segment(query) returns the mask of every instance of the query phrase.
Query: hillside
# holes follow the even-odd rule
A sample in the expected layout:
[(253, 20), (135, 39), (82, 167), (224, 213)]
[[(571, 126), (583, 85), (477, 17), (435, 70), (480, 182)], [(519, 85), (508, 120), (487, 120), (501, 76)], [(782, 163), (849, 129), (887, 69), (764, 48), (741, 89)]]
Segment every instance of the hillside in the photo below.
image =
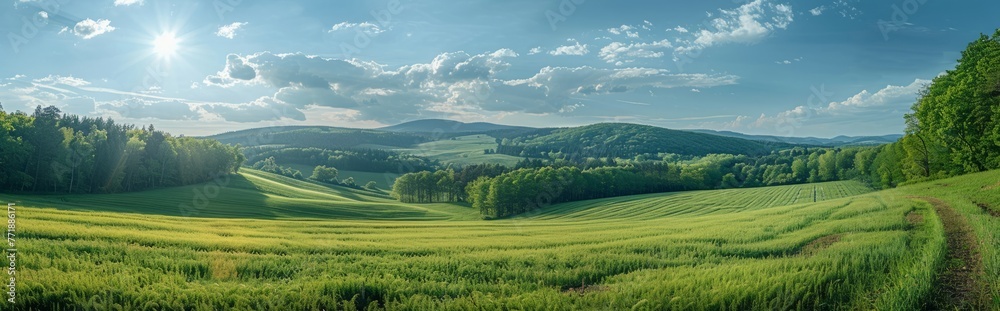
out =
[[(1000, 202), (994, 191), (1000, 170), (871, 193), (851, 182), (639, 196), (556, 205), (541, 214), (489, 222), (462, 217), (465, 207), (442, 204), (411, 207), (360, 194), (246, 170), (226, 184), (195, 217), (175, 217), (177, 205), (192, 199), (190, 187), (124, 194), (76, 196), (0, 196), (18, 204), (18, 258), (29, 264), (19, 266), (19, 303), (30, 309), (64, 309), (69, 306), (103, 309), (221, 309), (228, 308), (268, 310), (374, 306), (391, 309), (466, 309), (576, 308), (581, 309), (683, 309), (694, 305), (718, 309), (821, 309), (832, 304), (847, 309), (918, 309), (950, 288), (933, 281), (957, 259), (944, 251), (952, 240), (944, 237), (953, 224), (920, 197), (932, 197), (967, 217), (983, 258), (981, 264), (969, 262), (970, 280), (995, 285), (997, 281), (997, 220), (970, 199), (992, 212)], [(996, 289), (973, 285), (972, 294), (997, 295)], [(90, 299), (102, 291), (114, 292), (100, 300)]]
[(408, 147), (430, 140), (420, 135), (398, 132), (392, 132), (373, 130), (315, 126), (282, 126), (251, 129), (229, 132), (206, 137), (228, 144), (238, 144), (242, 146), (271, 146), (327, 148), (332, 149), (355, 148), (362, 145), (377, 145), (395, 147)]
[(745, 134), (729, 131), (701, 130), (687, 130), (692, 132), (709, 134), (757, 141), (779, 143), (793, 144), (809, 146), (835, 147), (844, 146), (876, 145), (892, 143), (898, 141), (903, 135), (896, 134), (877, 136), (839, 136), (831, 138), (801, 137), (789, 137), (765, 135), (755, 135)]
[(495, 131), (521, 131), (532, 130), (532, 128), (527, 127), (504, 125), (482, 122), (476, 122), (468, 123), (450, 120), (436, 119), (425, 119), (412, 121), (381, 128), (378, 130), (397, 132), (432, 133), (445, 133), (449, 134), (462, 133), (466, 134), (477, 133), (485, 133)]
[(143, 215), (182, 216), (208, 218), (291, 219), (427, 219), (476, 218), (476, 213), (443, 205), (408, 205), (400, 203), (384, 195), (342, 187), (332, 186), (297, 180), (277, 175), (243, 168), (240, 174), (206, 183), (188, 186), (119, 194), (93, 195), (4, 196), (22, 205), (48, 206), (65, 210), (110, 212)]
[(730, 154), (763, 155), (779, 148), (792, 146), (784, 143), (768, 143), (701, 133), (667, 129), (652, 126), (622, 123), (602, 123), (592, 125), (570, 128), (564, 128), (505, 138), (496, 153), (520, 156), (540, 157), (544, 154), (560, 152), (581, 157), (613, 157), (630, 158), (642, 154), (672, 153), (681, 155), (702, 156), (709, 154)]

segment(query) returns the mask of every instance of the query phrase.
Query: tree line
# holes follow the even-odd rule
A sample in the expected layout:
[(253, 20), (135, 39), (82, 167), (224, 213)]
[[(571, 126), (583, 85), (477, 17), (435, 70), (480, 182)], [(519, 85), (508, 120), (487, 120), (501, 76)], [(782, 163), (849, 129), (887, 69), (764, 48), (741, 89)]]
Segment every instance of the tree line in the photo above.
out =
[(42, 193), (112, 193), (184, 185), (208, 181), (222, 174), (236, 173), (245, 159), (238, 148), (222, 144), (217, 141), (173, 136), (157, 130), (153, 126), (138, 128), (133, 125), (116, 124), (112, 119), (82, 117), (62, 113), (58, 108), (38, 106), (31, 115), (21, 112), (6, 113), (0, 109), (0, 188), (8, 191)]
[(811, 148), (797, 147), (758, 157), (743, 155), (716, 154), (684, 160), (677, 157), (663, 157), (674, 162), (657, 159), (600, 159), (590, 158), (575, 162), (564, 160), (554, 160), (544, 164), (540, 159), (525, 159), (512, 168), (495, 165), (482, 165), (406, 174), (396, 180), (392, 193), (401, 201), (421, 203), (465, 201), (478, 208), (484, 218), (500, 218), (522, 213), (555, 203), (628, 195), (676, 191), (768, 186), (841, 180), (870, 176), (883, 166), (881, 159), (872, 156), (879, 147), (827, 148)]
[(278, 147), (257, 146), (255, 147), (244, 147), (243, 151), (249, 163), (255, 163), (271, 158), (280, 163), (293, 163), (312, 166), (326, 166), (349, 170), (380, 173), (389, 172), (407, 173), (433, 169), (440, 164), (435, 161), (408, 154), (387, 150), (358, 148), (326, 149), (322, 148)]
[(790, 147), (791, 145), (775, 143), (769, 143), (708, 134), (674, 130), (644, 125), (612, 123), (603, 123), (580, 127), (561, 129), (542, 129), (517, 136), (509, 135), (497, 138), (497, 146), (491, 153), (503, 154), (523, 157), (546, 158), (572, 156), (582, 158), (594, 157), (629, 158), (642, 154), (664, 152), (692, 156), (704, 156), (710, 154), (744, 154), (754, 156), (767, 154), (774, 150)]

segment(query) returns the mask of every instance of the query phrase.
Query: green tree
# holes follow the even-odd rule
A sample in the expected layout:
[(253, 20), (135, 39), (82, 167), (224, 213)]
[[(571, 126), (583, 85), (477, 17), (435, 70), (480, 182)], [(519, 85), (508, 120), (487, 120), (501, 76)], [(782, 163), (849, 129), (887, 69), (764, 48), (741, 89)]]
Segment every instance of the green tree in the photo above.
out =
[(332, 167), (328, 167), (323, 165), (320, 165), (315, 167), (312, 174), (309, 178), (315, 180), (326, 183), (338, 183), (337, 178), (339, 173), (337, 169)]

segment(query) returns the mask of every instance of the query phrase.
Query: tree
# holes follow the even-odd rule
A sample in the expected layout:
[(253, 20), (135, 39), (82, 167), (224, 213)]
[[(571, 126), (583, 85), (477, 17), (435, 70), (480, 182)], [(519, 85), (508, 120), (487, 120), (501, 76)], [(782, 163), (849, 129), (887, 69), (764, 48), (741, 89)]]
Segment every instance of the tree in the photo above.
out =
[(356, 187), (357, 185), (353, 177), (349, 177), (341, 181), (342, 184), (351, 187)]
[(832, 150), (827, 150), (824, 154), (820, 155), (818, 159), (819, 163), (818, 172), (819, 177), (819, 181), (829, 181), (836, 180), (837, 176), (837, 157), (836, 152)]
[(315, 180), (326, 183), (337, 183), (338, 171), (336, 168), (320, 165), (315, 167), (312, 174), (309, 178)]
[(372, 191), (379, 190), (375, 181), (369, 181), (369, 182), (365, 184), (364, 188)]
[(1000, 168), (1000, 98), (1000, 29), (991, 36), (983, 35), (967, 47), (955, 68), (935, 78), (913, 107), (912, 116), (907, 118), (907, 135), (909, 139), (910, 160), (918, 170), (923, 170), (922, 176), (934, 175), (934, 145), (939, 144), (947, 149), (948, 160), (961, 168), (961, 172), (973, 172)]
[(793, 179), (797, 182), (807, 182), (809, 175), (809, 171), (807, 166), (806, 161), (800, 158), (798, 158), (793, 161), (791, 168), (793, 173)]

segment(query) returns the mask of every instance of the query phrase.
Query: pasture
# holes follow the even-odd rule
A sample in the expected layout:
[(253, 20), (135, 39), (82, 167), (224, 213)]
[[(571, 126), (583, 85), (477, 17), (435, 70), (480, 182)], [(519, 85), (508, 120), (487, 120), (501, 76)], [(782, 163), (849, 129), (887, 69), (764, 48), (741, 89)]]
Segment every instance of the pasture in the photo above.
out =
[[(72, 196), (0, 196), (0, 201), (17, 203), (18, 249), (18, 309), (185, 310), (249, 309), (262, 310), (320, 310), (381, 308), (399, 310), (458, 309), (730, 309), (917, 309), (934, 290), (937, 267), (946, 265), (944, 227), (931, 205), (914, 195), (939, 197), (967, 217), (979, 240), (985, 271), (982, 281), (997, 285), (996, 218), (976, 204), (980, 203), (995, 209), (999, 200), (992, 188), (1000, 172), (984, 173), (874, 193), (854, 181), (777, 187), (656, 194), (568, 203), (512, 219), (482, 222), (471, 208), (452, 204), (408, 205), (359, 191), (299, 181), (246, 169), (219, 189), (196, 214), (185, 217), (178, 207), (212, 186), (208, 184), (127, 194)], [(955, 194), (954, 189), (981, 195), (971, 197)], [(990, 294), (995, 307), (998, 300), (995, 287)]]

